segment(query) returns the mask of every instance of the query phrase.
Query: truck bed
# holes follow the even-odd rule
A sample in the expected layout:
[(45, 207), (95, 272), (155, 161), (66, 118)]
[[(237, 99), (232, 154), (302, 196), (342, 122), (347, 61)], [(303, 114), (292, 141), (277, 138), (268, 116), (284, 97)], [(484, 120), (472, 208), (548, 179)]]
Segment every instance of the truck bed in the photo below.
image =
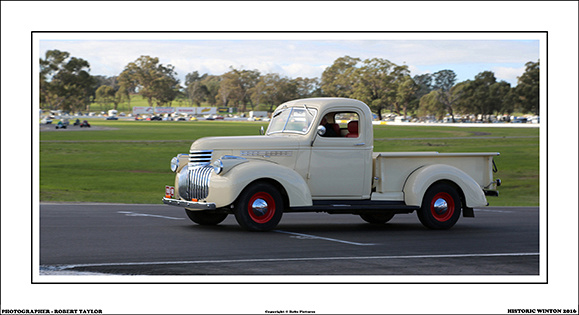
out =
[(373, 187), (375, 191), (372, 195), (372, 200), (404, 200), (404, 195), (402, 191), (406, 180), (411, 173), (423, 166), (437, 164), (446, 164), (457, 168), (463, 171), (470, 176), (480, 185), (481, 189), (489, 185), (493, 180), (493, 157), (500, 154), (495, 152), (487, 153), (449, 153), (427, 152), (375, 152), (373, 155)]

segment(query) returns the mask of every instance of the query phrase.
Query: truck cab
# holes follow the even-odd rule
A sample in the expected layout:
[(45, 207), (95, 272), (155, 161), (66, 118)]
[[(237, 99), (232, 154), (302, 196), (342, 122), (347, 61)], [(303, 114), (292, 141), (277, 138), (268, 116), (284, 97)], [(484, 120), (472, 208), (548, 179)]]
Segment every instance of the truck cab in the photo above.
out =
[(341, 98), (310, 98), (291, 101), (278, 105), (263, 136), (214, 137), (202, 138), (192, 143), (189, 154), (178, 154), (171, 162), (171, 168), (176, 174), (174, 186), (166, 186), (164, 204), (184, 207), (189, 218), (199, 224), (213, 225), (221, 222), (232, 213), (243, 228), (255, 231), (272, 230), (279, 222), (284, 212), (324, 211), (330, 213), (352, 213), (371, 223), (384, 224), (396, 214), (417, 212), (422, 224), (433, 229), (447, 229), (454, 225), (461, 213), (465, 216), (474, 216), (473, 207), (487, 206), (485, 195), (498, 195), (496, 188), (500, 182), (492, 180), (493, 159), (498, 153), (443, 154), (435, 152), (403, 153), (373, 152), (373, 136), (372, 113), (367, 105), (357, 100)]

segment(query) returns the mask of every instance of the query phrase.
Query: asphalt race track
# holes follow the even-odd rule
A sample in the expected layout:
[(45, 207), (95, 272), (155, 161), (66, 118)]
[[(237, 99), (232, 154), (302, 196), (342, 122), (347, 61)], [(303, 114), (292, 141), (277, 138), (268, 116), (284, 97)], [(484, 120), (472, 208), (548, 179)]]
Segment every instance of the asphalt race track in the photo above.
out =
[(41, 203), (40, 208), (40, 276), (52, 272), (90, 272), (123, 275), (539, 275), (539, 207), (491, 207), (475, 210), (475, 218), (461, 218), (454, 228), (444, 231), (428, 230), (421, 225), (415, 213), (398, 215), (385, 225), (371, 225), (354, 215), (331, 215), (324, 213), (286, 213), (274, 232), (248, 232), (240, 228), (232, 215), (218, 226), (200, 226), (188, 220), (182, 208), (163, 205), (79, 204)]

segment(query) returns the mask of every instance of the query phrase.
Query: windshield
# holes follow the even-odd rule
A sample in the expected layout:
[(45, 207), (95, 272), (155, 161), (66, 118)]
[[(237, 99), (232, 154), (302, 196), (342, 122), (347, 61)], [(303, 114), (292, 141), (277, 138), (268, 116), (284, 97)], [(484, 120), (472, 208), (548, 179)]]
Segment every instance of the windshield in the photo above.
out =
[(275, 112), (272, 117), (268, 130), (268, 134), (275, 133), (298, 133), (305, 134), (309, 129), (317, 113), (317, 110), (312, 108), (307, 108), (305, 105), (304, 108), (295, 108), (297, 107), (284, 108)]

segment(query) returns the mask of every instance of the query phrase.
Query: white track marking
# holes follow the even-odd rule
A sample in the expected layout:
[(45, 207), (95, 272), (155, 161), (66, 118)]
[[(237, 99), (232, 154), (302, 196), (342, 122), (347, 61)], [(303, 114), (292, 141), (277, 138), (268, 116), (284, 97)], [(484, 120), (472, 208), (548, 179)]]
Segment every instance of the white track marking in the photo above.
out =
[(117, 213), (125, 214), (127, 216), (139, 216), (156, 217), (168, 219), (177, 220), (183, 220), (183, 218), (178, 218), (165, 216), (148, 214), (137, 213), (126, 211), (117, 211)]
[(275, 230), (272, 232), (275, 232), (293, 235), (297, 236), (303, 239), (317, 239), (329, 241), (336, 242), (353, 245), (362, 246), (368, 246), (375, 245), (377, 244), (367, 243), (360, 243), (341, 240), (323, 237), (305, 234), (290, 232), (279, 230)]
[(475, 212), (488, 212), (505, 213), (510, 213), (514, 211), (504, 210), (500, 210), (484, 209), (475, 209)]
[(208, 264), (231, 263), (267, 262), (300, 261), (318, 261), (341, 260), (369, 260), (402, 259), (457, 258), (484, 257), (501, 257), (524, 256), (539, 256), (539, 253), (492, 253), (488, 254), (458, 254), (436, 255), (419, 255), (397, 256), (380, 256), (346, 257), (314, 257), (292, 258), (250, 259), (216, 260), (204, 260), (182, 261), (148, 262), (104, 263), (84, 264), (80, 264), (53, 266), (40, 266), (52, 270), (63, 270), (84, 267), (127, 266), (156, 265), (194, 264)]

